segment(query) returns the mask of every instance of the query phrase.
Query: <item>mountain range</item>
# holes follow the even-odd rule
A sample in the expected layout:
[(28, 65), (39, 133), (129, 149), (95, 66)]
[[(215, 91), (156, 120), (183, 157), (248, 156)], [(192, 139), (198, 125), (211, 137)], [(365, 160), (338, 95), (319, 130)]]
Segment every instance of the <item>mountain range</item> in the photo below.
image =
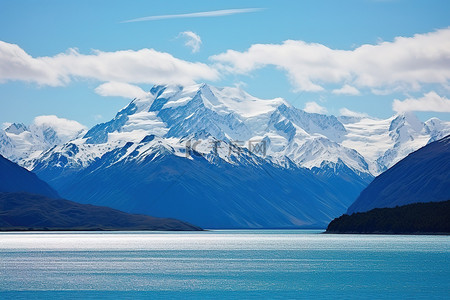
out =
[(134, 213), (147, 213), (155, 216), (178, 218), (206, 228), (262, 228), (323, 227), (346, 210), (374, 177), (392, 166), (411, 152), (450, 133), (450, 123), (434, 118), (422, 123), (411, 113), (399, 114), (385, 120), (354, 114), (339, 117), (306, 112), (294, 107), (281, 98), (267, 100), (255, 98), (238, 88), (218, 88), (203, 84), (188, 86), (154, 86), (145, 97), (135, 99), (110, 121), (96, 125), (90, 129), (76, 128), (69, 132), (50, 125), (30, 128), (22, 124), (12, 124), (0, 133), (0, 153), (30, 170), (46, 181), (64, 197), (77, 202), (104, 205)]

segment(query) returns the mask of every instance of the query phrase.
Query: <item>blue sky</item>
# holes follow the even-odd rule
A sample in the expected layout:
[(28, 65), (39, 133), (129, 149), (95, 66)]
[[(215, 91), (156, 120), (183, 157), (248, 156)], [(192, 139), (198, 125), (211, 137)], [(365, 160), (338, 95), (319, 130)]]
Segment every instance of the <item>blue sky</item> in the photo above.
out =
[[(374, 0), (310, 1), (24, 1), (0, 0), (0, 41), (4, 42), (0, 48), (0, 122), (23, 122), (29, 125), (35, 116), (52, 114), (90, 126), (109, 119), (131, 99), (115, 96), (118, 88), (100, 93), (98, 87), (108, 82), (129, 84), (147, 90), (158, 81), (179, 79), (185, 81), (205, 82), (218, 86), (241, 85), (248, 93), (261, 98), (283, 97), (297, 107), (309, 109), (338, 115), (343, 108), (385, 119), (394, 114), (393, 101), (397, 98), (397, 109), (412, 109), (423, 120), (433, 116), (449, 121), (450, 75), (449, 55), (444, 45), (449, 44), (450, 1)], [(136, 22), (122, 22), (144, 17), (218, 11), (230, 9), (249, 9), (243, 12), (218, 16), (174, 18)], [(124, 50), (133, 50), (132, 59), (151, 58), (156, 60), (135, 71), (127, 65), (127, 58), (117, 53)], [(152, 69), (154, 64), (165, 63), (165, 54), (171, 55), (167, 62), (177, 65), (172, 73), (163, 68), (167, 76), (159, 79), (160, 69)], [(202, 39), (197, 50), (184, 44), (190, 39), (188, 31)], [(389, 44), (369, 51), (355, 51), (365, 44), (376, 46), (384, 42)], [(123, 76), (108, 76), (109, 68), (114, 63), (113, 72), (127, 68)], [(99, 60), (95, 71), (86, 65), (94, 60)], [(410, 39), (396, 43), (395, 37), (405, 37)], [(247, 51), (255, 44), (263, 45), (254, 51)], [(408, 66), (394, 66), (398, 60)], [(155, 52), (137, 52), (143, 49), (151, 49)], [(109, 54), (99, 56), (97, 50)], [(406, 79), (398, 78), (407, 73)], [(225, 53), (233, 49), (233, 55)], [(49, 65), (45, 57), (53, 61)], [(103, 73), (97, 70), (106, 67)]]

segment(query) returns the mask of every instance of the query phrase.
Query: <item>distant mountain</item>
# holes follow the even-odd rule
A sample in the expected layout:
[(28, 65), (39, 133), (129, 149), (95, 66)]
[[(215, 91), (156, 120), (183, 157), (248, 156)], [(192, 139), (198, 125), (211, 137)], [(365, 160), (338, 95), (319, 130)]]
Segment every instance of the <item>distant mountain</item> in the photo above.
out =
[(38, 157), (45, 151), (57, 145), (62, 144), (78, 137), (86, 132), (86, 128), (77, 122), (50, 115), (51, 116), (38, 116), (29, 127), (21, 123), (12, 123), (3, 130), (0, 130), (0, 154), (12, 161), (17, 163), (22, 166), (31, 169), (32, 165), (32, 161)]
[(374, 175), (379, 175), (405, 157), (410, 153), (432, 142), (444, 137), (450, 133), (450, 122), (446, 122), (433, 118), (425, 122), (421, 122), (412, 112), (405, 112), (384, 120), (365, 117), (342, 117), (338, 118), (344, 123), (347, 133), (342, 143), (343, 146), (358, 151), (368, 163), (370, 173)]
[(51, 188), (48, 184), (41, 180), (33, 173), (27, 170), (8, 160), (0, 155), (0, 192), (25, 192), (43, 195), (52, 198), (60, 198), (56, 191)]
[(417, 203), (391, 208), (376, 208), (366, 212), (349, 215), (344, 215), (333, 220), (327, 227), (326, 233), (340, 233), (347, 234), (351, 233), (366, 234), (450, 234), (450, 200), (442, 202)]
[[(311, 113), (295, 108), (283, 99), (258, 99), (237, 88), (218, 88), (203, 84), (189, 86), (154, 86), (145, 97), (135, 99), (110, 121), (96, 125), (86, 132), (77, 133), (73, 138), (62, 142), (49, 142), (35, 151), (20, 151), (26, 128), (17, 125), (0, 134), (0, 153), (9, 153), (8, 157), (35, 172), (54, 187), (65, 198), (76, 201), (109, 206), (133, 213), (142, 212), (161, 217), (176, 217), (208, 228), (322, 227), (335, 217), (341, 215), (373, 178), (409, 153), (450, 131), (450, 123), (435, 119), (422, 123), (413, 114), (401, 114), (384, 121), (367, 117), (338, 117)], [(53, 125), (56, 132), (63, 132)]]
[(0, 231), (23, 230), (201, 230), (200, 228), (178, 220), (156, 218), (144, 215), (135, 215), (126, 213), (106, 207), (81, 204), (61, 199), (52, 199), (44, 196), (24, 193), (4, 193), (0, 192)]
[(450, 134), (444, 138), (434, 142), (412, 153), (385, 172), (374, 179), (367, 188), (363, 190), (358, 198), (348, 209), (348, 214), (367, 211), (376, 208), (391, 207), (420, 202), (430, 202), (445, 201), (450, 199)]

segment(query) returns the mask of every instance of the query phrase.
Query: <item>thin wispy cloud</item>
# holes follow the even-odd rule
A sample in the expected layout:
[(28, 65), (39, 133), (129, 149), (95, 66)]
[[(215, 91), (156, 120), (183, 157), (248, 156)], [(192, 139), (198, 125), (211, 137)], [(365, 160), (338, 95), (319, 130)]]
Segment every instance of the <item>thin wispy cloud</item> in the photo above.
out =
[(191, 31), (185, 31), (179, 33), (178, 38), (184, 38), (185, 40), (185, 46), (190, 47), (192, 51), (192, 53), (195, 53), (199, 51), (202, 43), (201, 39), (199, 35)]
[(151, 21), (167, 19), (186, 18), (195, 18), (212, 17), (216, 17), (232, 15), (236, 14), (249, 13), (256, 12), (264, 10), (264, 8), (245, 8), (241, 9), (230, 9), (210, 11), (181, 14), (158, 15), (154, 16), (150, 16), (139, 18), (123, 21), (121, 23), (139, 22), (146, 21)]

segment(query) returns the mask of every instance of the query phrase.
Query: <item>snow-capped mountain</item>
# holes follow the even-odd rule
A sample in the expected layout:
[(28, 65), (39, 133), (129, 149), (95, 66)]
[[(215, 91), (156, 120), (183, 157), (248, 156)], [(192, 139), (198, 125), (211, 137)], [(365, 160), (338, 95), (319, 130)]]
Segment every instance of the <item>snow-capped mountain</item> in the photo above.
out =
[[(138, 143), (147, 136), (152, 135), (163, 138), (168, 147), (179, 150), (174, 152), (180, 156), (185, 156), (184, 150), (190, 141), (195, 141), (195, 150), (205, 154), (217, 153), (221, 159), (231, 162), (228, 148), (236, 147), (251, 150), (256, 145), (265, 150), (256, 154), (281, 166), (292, 163), (299, 167), (311, 168), (342, 162), (357, 173), (368, 173), (368, 164), (362, 156), (352, 149), (344, 147), (341, 143), (347, 133), (343, 124), (334, 116), (307, 113), (292, 106), (283, 99), (264, 100), (253, 97), (238, 88), (217, 88), (202, 84), (188, 87), (174, 86), (157, 86), (152, 89), (146, 98), (133, 100), (129, 105), (119, 112), (113, 120), (94, 126), (83, 137), (61, 145), (42, 155), (36, 162), (41, 165), (47, 161), (52, 162), (55, 156), (65, 156), (67, 160), (66, 164), (74, 168), (85, 167), (109, 151), (121, 147), (128, 142)], [(227, 150), (217, 152), (210, 138), (220, 141)], [(71, 151), (76, 148), (78, 153), (72, 155)]]
[(450, 134), (450, 122), (444, 122), (436, 118), (433, 118), (425, 122), (421, 122), (413, 113), (409, 112), (396, 115), (388, 119), (376, 119), (368, 117), (360, 118), (349, 118), (341, 117), (348, 134), (343, 138), (342, 145), (349, 148), (354, 149), (364, 157), (369, 164), (369, 171), (376, 176), (392, 166), (412, 152), (430, 143)]
[(111, 206), (129, 212), (142, 212), (161, 217), (174, 217), (207, 228), (324, 226), (333, 218), (343, 213), (372, 178), (411, 152), (450, 132), (450, 124), (434, 118), (422, 124), (413, 114), (403, 114), (384, 120), (367, 117), (339, 117), (308, 113), (294, 107), (281, 98), (268, 100), (256, 98), (237, 88), (220, 88), (200, 84), (186, 87), (173, 85), (153, 87), (145, 97), (135, 99), (108, 122), (99, 124), (86, 131), (66, 131), (64, 138), (43, 129), (37, 131), (17, 124), (0, 133), (0, 153), (30, 169), (46, 180), (64, 197), (80, 202)]
[(52, 116), (41, 116), (36, 118), (29, 127), (21, 123), (15, 123), (9, 124), (4, 130), (0, 130), (0, 154), (28, 169), (32, 169), (32, 162), (38, 158), (43, 152), (57, 145), (60, 145), (78, 137), (86, 132), (86, 128), (77, 122)]

